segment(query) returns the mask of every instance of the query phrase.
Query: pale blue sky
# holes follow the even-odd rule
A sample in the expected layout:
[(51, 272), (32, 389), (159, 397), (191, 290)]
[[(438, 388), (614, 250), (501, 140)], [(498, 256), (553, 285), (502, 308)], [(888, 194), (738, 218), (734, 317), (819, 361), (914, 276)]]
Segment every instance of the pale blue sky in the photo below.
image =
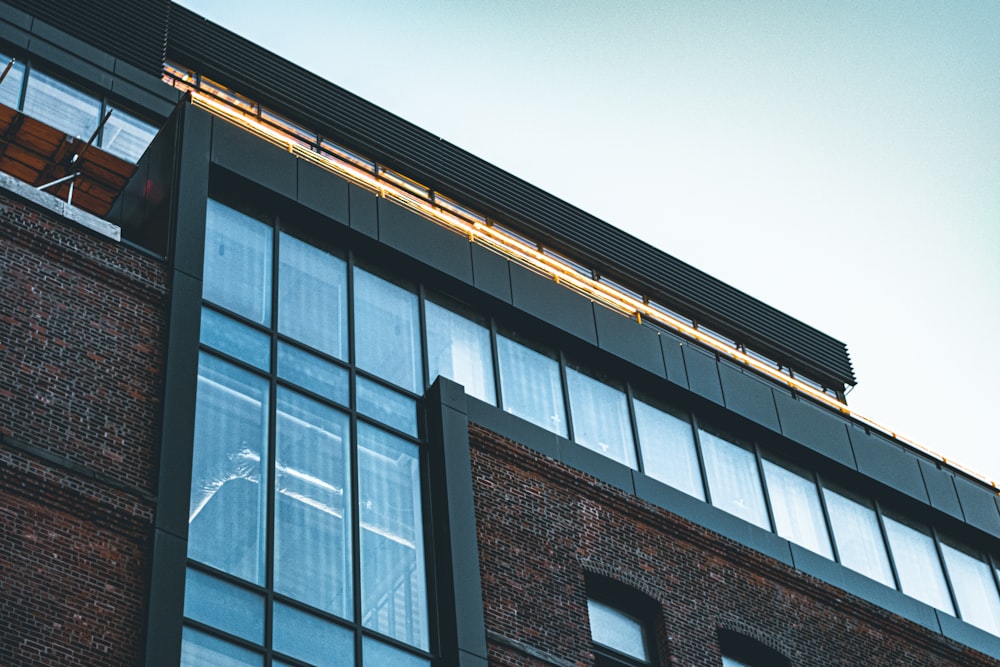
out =
[(853, 408), (995, 480), (1000, 480), (1000, 440), (992, 418), (1000, 403), (1000, 123), (1000, 2), (690, 2), (379, 0), (359, 2), (289, 0), (278, 15), (273, 0), (246, 0), (237, 10), (223, 0), (180, 0), (183, 5), (416, 124), (848, 343), (860, 384), (848, 397)]

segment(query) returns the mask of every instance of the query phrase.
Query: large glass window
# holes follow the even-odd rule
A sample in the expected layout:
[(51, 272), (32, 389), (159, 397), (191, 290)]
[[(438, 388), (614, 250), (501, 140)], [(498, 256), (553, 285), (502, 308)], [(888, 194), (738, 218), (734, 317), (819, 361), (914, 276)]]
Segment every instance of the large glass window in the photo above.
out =
[(33, 68), (28, 79), (24, 100), (24, 113), (30, 116), (83, 141), (89, 140), (99, 124), (102, 101)]
[(504, 410), (562, 436), (567, 436), (566, 416), (558, 360), (502, 335), (497, 335), (497, 351), (501, 384), (501, 393)]
[[(20, 62), (14, 62), (7, 74), (0, 85), (0, 103), (8, 107), (15, 109), (19, 107), (21, 91), (24, 75), (24, 64)], [(8, 55), (0, 54), (0, 73), (6, 68), (11, 59)]]
[(726, 511), (769, 531), (770, 526), (755, 455), (752, 451), (710, 431), (699, 429), (699, 435), (712, 504)]
[(463, 385), (467, 394), (491, 404), (496, 405), (496, 394), (489, 329), (481, 324), (430, 301), (425, 301), (429, 379), (432, 383), (439, 376), (443, 376)]
[(765, 459), (763, 465), (768, 492), (777, 533), (793, 542), (828, 558), (833, 558), (832, 550), (817, 486), (814, 481), (785, 467)]
[(692, 425), (688, 416), (676, 411), (657, 408), (647, 402), (635, 399), (633, 403), (644, 473), (701, 500), (705, 500), (704, 491)]
[(996, 635), (1000, 635), (1000, 598), (990, 565), (979, 557), (962, 548), (954, 546), (946, 541), (941, 541), (941, 548), (958, 605), (961, 617), (967, 622)]
[(289, 234), (281, 233), (279, 240), (279, 266), (278, 285), (279, 299), (278, 326), (279, 332), (339, 359), (347, 359), (347, 287), (346, 262)]
[(118, 108), (111, 107), (112, 112), (103, 129), (101, 142), (101, 146), (104, 150), (129, 162), (136, 163), (142, 155), (157, 133), (157, 128)]
[(595, 593), (588, 596), (587, 602), (589, 623), (595, 658), (595, 664), (599, 667), (623, 667), (653, 664), (654, 660), (645, 616), (648, 611), (648, 604), (641, 604), (625, 591), (620, 590), (616, 591), (601, 583)]
[(575, 441), (605, 456), (632, 468), (636, 468), (636, 455), (626, 394), (620, 389), (611, 386), (573, 368), (568, 368), (566, 372)]
[(209, 200), (207, 209), (203, 295), (205, 299), (241, 315), (258, 324), (269, 325), (271, 320), (272, 228), (258, 220), (214, 200)]
[(885, 515), (883, 519), (893, 558), (900, 581), (901, 590), (908, 595), (950, 614), (955, 614), (933, 538), (929, 533)]
[(354, 318), (357, 366), (412, 392), (418, 392), (422, 373), (418, 302), (416, 294), (360, 268), (354, 268)]
[(895, 587), (892, 571), (876, 513), (870, 504), (861, 502), (829, 488), (824, 488), (823, 492), (841, 564), (889, 587)]

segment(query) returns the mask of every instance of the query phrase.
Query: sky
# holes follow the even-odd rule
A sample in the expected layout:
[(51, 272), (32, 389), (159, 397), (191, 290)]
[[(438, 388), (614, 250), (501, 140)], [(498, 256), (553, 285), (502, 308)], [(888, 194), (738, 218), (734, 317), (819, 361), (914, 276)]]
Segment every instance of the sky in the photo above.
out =
[[(994, 0), (843, 2), (757, 0), (753, 2), (614, 0), (287, 0), (276, 13), (274, 0), (244, 0), (236, 13), (230, 0), (180, 0), (180, 4), (848, 344), (859, 383), (847, 396), (851, 408), (993, 481), (1000, 482), (1000, 438), (992, 420), (1000, 405), (1000, 65), (1000, 3)], [(651, 218), (649, 199), (659, 202)]]

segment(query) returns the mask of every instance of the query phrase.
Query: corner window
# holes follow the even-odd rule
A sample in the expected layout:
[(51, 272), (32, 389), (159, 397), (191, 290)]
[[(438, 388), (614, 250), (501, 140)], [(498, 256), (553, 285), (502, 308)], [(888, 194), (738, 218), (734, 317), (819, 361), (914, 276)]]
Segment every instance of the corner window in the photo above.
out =
[(644, 595), (609, 581), (600, 580), (588, 582), (588, 615), (596, 667), (613, 667), (651, 665), (656, 663), (650, 628), (656, 604)]

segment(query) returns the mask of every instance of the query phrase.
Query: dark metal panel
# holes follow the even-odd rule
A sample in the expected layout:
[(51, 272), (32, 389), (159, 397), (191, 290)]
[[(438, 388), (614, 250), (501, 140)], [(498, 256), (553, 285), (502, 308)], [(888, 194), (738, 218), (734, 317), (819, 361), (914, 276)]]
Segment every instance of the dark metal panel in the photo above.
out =
[(958, 519), (964, 519), (955, 487), (953, 473), (942, 469), (938, 464), (921, 459), (919, 463), (931, 506), (945, 512)]
[(169, 222), (176, 230), (173, 234), (171, 255), (174, 268), (200, 280), (203, 274), (204, 233), (209, 183), (210, 160), (213, 126), (212, 118), (208, 113), (189, 105), (182, 108), (179, 156), (177, 160), (175, 209), (170, 212), (172, 216)]
[(632, 480), (632, 471), (629, 467), (576, 443), (564, 438), (558, 438), (559, 460), (569, 466), (592, 476), (605, 483), (634, 495), (635, 491)]
[(682, 348), (689, 386), (692, 391), (720, 405), (724, 404), (723, 394), (719, 378), (718, 362), (714, 355), (702, 350), (694, 345), (686, 344)]
[(719, 372), (725, 404), (727, 408), (754, 421), (774, 431), (780, 431), (777, 413), (771, 387), (762, 381), (725, 362), (719, 362)]
[(954, 479), (955, 486), (966, 522), (993, 535), (1000, 535), (1000, 517), (995, 500), (996, 492), (957, 475)]
[(925, 503), (929, 501), (920, 468), (918, 455), (904, 449), (899, 445), (881, 436), (867, 433), (861, 426), (853, 425), (848, 430), (858, 470), (869, 477)]
[(146, 625), (145, 666), (180, 665), (181, 641), (183, 620), (185, 569), (187, 550), (187, 542), (165, 531), (158, 529), (154, 531), (152, 560), (153, 566), (150, 575)]
[(937, 618), (943, 635), (952, 639), (995, 659), (1000, 660), (1000, 638), (941, 611), (936, 611)]
[(384, 198), (377, 200), (379, 241), (468, 284), (473, 283), (470, 243), (467, 238), (455, 234), (431, 222), (425, 218)]
[(297, 190), (297, 201), (307, 207), (345, 226), (349, 225), (350, 213), (349, 186), (347, 182), (331, 174), (327, 171), (305, 160), (297, 160), (298, 169)]
[(378, 223), (377, 198), (375, 194), (349, 183), (349, 190), (350, 228), (372, 238), (378, 239)]
[(476, 288), (497, 298), (506, 303), (510, 304), (512, 299), (511, 292), (509, 266), (510, 262), (501, 256), (478, 245), (473, 244), (471, 250), (473, 270), (473, 283)]
[(795, 569), (840, 588), (844, 588), (844, 574), (847, 569), (836, 562), (807, 549), (793, 542), (788, 542)]
[(574, 293), (569, 292), (553, 281), (539, 275), (517, 264), (510, 264), (512, 300), (514, 306), (591, 344), (597, 344), (597, 337), (592, 306), (589, 300)]
[(668, 380), (684, 388), (689, 388), (688, 377), (684, 357), (684, 347), (689, 344), (680, 338), (667, 332), (661, 332), (659, 337)]
[(34, 16), (50, 25), (42, 26), (36, 20), (34, 27), (36, 34), (51, 36), (50, 26), (70, 35), (95, 48), (88, 49), (78, 45), (70, 45), (93, 57), (96, 49), (112, 56), (124, 58), (143, 71), (158, 77), (162, 68), (171, 3), (167, 0), (145, 0), (139, 3), (132, 0), (90, 0), (83, 2), (76, 0), (6, 0), (7, 4)]
[[(0, 40), (6, 42), (22, 49), (26, 49), (30, 41), (30, 34), (28, 31), (30, 27), (30, 19), (27, 20), (27, 25), (19, 21), (13, 23), (7, 22), (6, 16), (2, 16), (3, 12), (0, 12), (0, 18), (5, 19), (0, 21)], [(5, 7), (1, 2), (0, 9)]]
[(29, 41), (28, 49), (32, 55), (46, 62), (38, 63), (38, 70), (59, 75), (59, 72), (53, 72), (53, 66), (70, 73), (75, 77), (88, 82), (98, 88), (105, 90), (111, 87), (112, 77), (109, 71), (88, 63), (72, 53), (64, 50), (59, 46), (33, 36)]
[(559, 454), (558, 442), (559, 438), (553, 433), (515, 416), (487, 403), (468, 397), (468, 409), (469, 421), (480, 425), (502, 436), (510, 439), (554, 460), (558, 460)]
[(215, 118), (213, 122), (212, 151), (212, 162), (226, 169), (285, 197), (294, 200), (297, 188), (297, 174), (296, 159), (292, 154), (262, 140), (221, 119)]
[(168, 56), (315, 128), (327, 136), (419, 180), (437, 190), (521, 229), (544, 243), (601, 268), (603, 273), (632, 285), (772, 357), (831, 385), (855, 382), (850, 361), (844, 344), (578, 209), (351, 94), (176, 5), (172, 11)]
[(640, 325), (636, 321), (611, 310), (595, 302), (593, 306), (597, 331), (598, 346), (660, 377), (667, 377), (658, 333), (650, 327)]
[(855, 462), (846, 428), (846, 421), (828, 411), (813, 405), (807, 400), (793, 398), (788, 392), (774, 389), (773, 393), (780, 420), (781, 431), (786, 437), (851, 468), (855, 468)]

